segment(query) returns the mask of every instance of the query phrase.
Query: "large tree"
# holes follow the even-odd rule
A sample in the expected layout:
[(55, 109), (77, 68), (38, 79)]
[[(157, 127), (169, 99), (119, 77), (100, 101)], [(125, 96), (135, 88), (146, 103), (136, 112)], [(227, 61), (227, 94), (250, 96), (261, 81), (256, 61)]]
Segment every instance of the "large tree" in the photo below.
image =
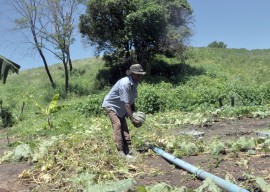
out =
[[(33, 49), (37, 51), (42, 59), (44, 66), (52, 87), (56, 87), (52, 77), (48, 67), (48, 65), (43, 49), (44, 44), (42, 42), (43, 36), (42, 38), (40, 31), (42, 30), (42, 24), (41, 26), (43, 8), (42, 4), (42, 0), (18, 0), (8, 1), (6, 0), (5, 3), (11, 6), (11, 7), (17, 14), (17, 18), (15, 21), (17, 30), (22, 33), (25, 38), (27, 42)], [(46, 24), (44, 27), (47, 28)]]
[(62, 61), (64, 66), (65, 78), (65, 90), (68, 91), (69, 86), (68, 63), (71, 71), (72, 69), (72, 65), (70, 53), (70, 47), (74, 40), (73, 33), (76, 26), (75, 22), (79, 22), (75, 18), (78, 17), (80, 5), (86, 0), (14, 0), (10, 1), (6, 0), (3, 0), (5, 3), (10, 5), (16, 13), (17, 17), (16, 22), (17, 29), (22, 33), (27, 40), (28, 44), (33, 46), (34, 50), (38, 51), (38, 52), (42, 59), (47, 73), (51, 83), (54, 88), (55, 84), (50, 73), (46, 59), (45, 51), (52, 53), (55, 57)]
[(143, 64), (147, 64), (147, 62), (151, 56), (158, 53), (165, 54), (175, 54), (179, 48), (183, 46), (185, 41), (191, 34), (188, 25), (191, 20), (192, 11), (191, 8), (186, 0), (131, 0), (88, 0), (86, 13), (80, 17), (80, 24), (79, 26), (81, 34), (89, 40), (91, 44), (96, 46), (98, 51), (107, 54), (111, 54), (113, 53), (118, 56), (123, 57), (128, 61), (132, 55), (135, 55), (135, 60)]
[(83, 0), (46, 0), (46, 5), (47, 7), (46, 12), (47, 14), (43, 16), (48, 20), (50, 24), (50, 28), (45, 28), (43, 27), (41, 32), (44, 39), (48, 42), (54, 47), (54, 51), (51, 51), (56, 57), (62, 61), (64, 67), (65, 79), (65, 89), (67, 93), (69, 86), (69, 82), (68, 63), (70, 68), (70, 71), (72, 71), (72, 64), (70, 52), (70, 46), (74, 41), (73, 34), (75, 27), (75, 17), (79, 10), (79, 5), (85, 1)]

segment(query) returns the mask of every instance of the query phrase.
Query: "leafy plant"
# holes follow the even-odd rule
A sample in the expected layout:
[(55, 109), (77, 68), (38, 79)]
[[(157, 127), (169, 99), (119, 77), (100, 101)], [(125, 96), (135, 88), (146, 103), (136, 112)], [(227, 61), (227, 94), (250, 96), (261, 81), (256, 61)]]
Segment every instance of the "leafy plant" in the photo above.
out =
[(248, 139), (250, 138), (240, 137), (237, 141), (233, 143), (232, 148), (234, 150), (239, 151), (237, 150), (244, 151), (248, 151), (250, 149), (254, 149), (256, 145), (255, 142), (256, 141), (252, 138)]
[(214, 155), (223, 154), (225, 154), (226, 153), (225, 148), (224, 142), (223, 144), (221, 141), (216, 140), (210, 144), (209, 147), (210, 153)]
[(58, 105), (59, 98), (59, 94), (56, 94), (53, 98), (49, 104), (46, 108), (42, 107), (37, 101), (36, 102), (32, 96), (27, 95), (32, 101), (35, 105), (40, 111), (43, 115), (47, 117), (47, 121), (49, 129), (50, 128), (52, 128), (51, 116), (52, 114), (57, 112), (64, 108), (66, 106), (62, 105)]
[(199, 192), (209, 191), (214, 192), (222, 192), (222, 190), (217, 186), (213, 180), (214, 179), (208, 178), (203, 181), (203, 185), (202, 185), (197, 189), (194, 191)]
[(73, 107), (79, 112), (87, 117), (94, 116), (98, 116), (104, 114), (104, 109), (102, 108), (102, 104), (104, 97), (105, 94), (103, 93), (101, 94), (93, 94), (88, 96), (84, 101), (76, 103)]
[(11, 151), (6, 152), (0, 159), (0, 164), (4, 162), (15, 161), (21, 161), (23, 159), (28, 159), (32, 154), (32, 150), (30, 146), (27, 144), (23, 143), (19, 145), (16, 148)]
[(8, 59), (0, 55), (0, 78), (3, 82), (4, 85), (6, 82), (7, 77), (9, 73), (9, 71), (12, 71), (14, 73), (18, 73), (20, 68), (20, 65), (19, 65)]
[(2, 100), (0, 100), (0, 115), (2, 122), (2, 126), (5, 127), (12, 126), (13, 122), (13, 117), (11, 112), (9, 111), (11, 110), (5, 107), (3, 107), (2, 102)]
[(167, 183), (162, 182), (154, 185), (141, 188), (139, 188), (141, 189), (136, 191), (140, 192), (187, 192), (191, 190), (189, 190), (185, 187), (173, 187), (167, 184)]
[(197, 147), (195, 143), (188, 142), (184, 142), (179, 144), (178, 145), (179, 149), (180, 147), (180, 151), (182, 151), (184, 155), (190, 156), (191, 155), (198, 155), (199, 151), (199, 148)]
[(97, 191), (101, 192), (116, 191), (125, 191), (132, 187), (135, 183), (136, 183), (134, 179), (130, 178), (131, 179), (125, 179), (117, 181), (112, 182), (112, 181), (99, 184), (94, 184), (96, 185), (90, 184), (86, 187), (85, 191)]

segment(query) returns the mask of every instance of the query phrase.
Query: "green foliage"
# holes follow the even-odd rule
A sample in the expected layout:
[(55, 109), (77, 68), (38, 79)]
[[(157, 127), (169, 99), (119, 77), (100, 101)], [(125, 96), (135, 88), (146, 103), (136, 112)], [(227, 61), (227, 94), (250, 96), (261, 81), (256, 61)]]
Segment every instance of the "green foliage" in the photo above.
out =
[(256, 178), (256, 182), (259, 186), (261, 190), (266, 192), (270, 189), (270, 185), (262, 178), (258, 177)]
[(87, 117), (94, 116), (99, 116), (103, 114), (105, 114), (104, 111), (104, 109), (102, 107), (102, 103), (105, 96), (105, 92), (101, 94), (99, 94), (91, 95), (87, 96), (84, 100), (77, 103), (72, 107), (79, 112)]
[[(125, 71), (130, 67), (121, 63), (120, 65), (117, 61), (116, 63), (118, 64), (113, 64), (113, 62), (111, 62), (107, 61), (113, 59), (114, 56), (105, 56), (103, 57), (106, 63), (104, 67), (98, 71), (97, 75), (96, 77), (97, 81), (95, 84), (95, 86), (99, 89), (103, 88), (105, 86), (110, 86), (117, 82), (120, 78), (126, 76)], [(117, 56), (116, 61), (118, 58)], [(109, 63), (111, 64), (108, 64)]]
[[(178, 188), (177, 187), (173, 187), (163, 182), (150, 186), (144, 188), (145, 190), (145, 192), (184, 192), (188, 192), (188, 189), (186, 187), (182, 187)], [(138, 192), (144, 192), (143, 190), (138, 190)]]
[(214, 155), (225, 154), (225, 147), (224, 143), (223, 143), (220, 141), (216, 140), (210, 144), (209, 147), (210, 153)]
[(252, 191), (254, 189), (264, 192), (268, 192), (269, 190), (270, 185), (266, 182), (264, 178), (253, 176), (255, 175), (247, 175), (249, 174), (245, 175), (248, 179), (248, 181), (251, 185), (250, 190)]
[(134, 179), (130, 178), (132, 179), (125, 179), (113, 182), (108, 182), (100, 184), (93, 185), (91, 184), (86, 187), (85, 191), (97, 191), (101, 192), (116, 191), (125, 191), (132, 187), (135, 183), (136, 183)]
[[(24, 171), (21, 178), (30, 182), (39, 181), (38, 187), (46, 186), (51, 189), (58, 189), (63, 191), (82, 190), (93, 185), (97, 187), (106, 186), (125, 178), (132, 178), (141, 174), (143, 170), (138, 168), (141, 163), (140, 158), (133, 168), (126, 162), (118, 158), (112, 137), (111, 125), (101, 106), (104, 97), (107, 92), (107, 87), (98, 90), (94, 88), (96, 72), (104, 65), (99, 59), (88, 59), (74, 62), (74, 67), (79, 68), (70, 76), (74, 83), (74, 89), (78, 84), (77, 91), (68, 93), (66, 97), (61, 95), (61, 105), (70, 106), (56, 113), (59, 102), (53, 99), (59, 90), (52, 90), (50, 85), (46, 85), (47, 79), (40, 68), (22, 71), (19, 79), (15, 76), (9, 76), (9, 85), (1, 87), (0, 96), (6, 103), (8, 111), (16, 116), (20, 110), (21, 103), (25, 100), (25, 108), (23, 120), (15, 123), (9, 130), (10, 137), (14, 138), (18, 141), (10, 145), (10, 151), (1, 157), (1, 161), (25, 160), (34, 163), (33, 169)], [(269, 140), (242, 139), (225, 143), (225, 144), (217, 142), (212, 146), (213, 141), (184, 136), (177, 134), (184, 130), (186, 125), (203, 125), (219, 118), (246, 116), (263, 118), (269, 116), (269, 80), (269, 63), (270, 59), (269, 50), (259, 50), (205, 49), (193, 49), (185, 66), (173, 58), (157, 56), (159, 71), (165, 74), (162, 63), (170, 65), (179, 65), (175, 70), (182, 70), (183, 76), (176, 76), (168, 80), (170, 75), (162, 76), (156, 81), (144, 81), (139, 87), (139, 96), (136, 102), (138, 109), (147, 113), (147, 119), (140, 129), (133, 129), (129, 123), (134, 148), (147, 151), (146, 142), (157, 145), (178, 156), (206, 153), (216, 155), (218, 160), (224, 146), (226, 144), (226, 152), (249, 152), (256, 151), (269, 153)], [(37, 106), (33, 105), (33, 101), (24, 99), (25, 92), (31, 94), (38, 105), (39, 112), (51, 112), (54, 129), (46, 130), (47, 124), (44, 120), (44, 115), (35, 113)], [(57, 81), (61, 81), (62, 72), (58, 65), (53, 65), (52, 68)], [(230, 105), (231, 96), (235, 97), (235, 107)], [(223, 107), (219, 108), (218, 98), (222, 98)], [(16, 157), (14, 152), (16, 148), (18, 149)], [(149, 152), (144, 155), (153, 155)], [(172, 84), (171, 79), (175, 79)]]
[[(124, 0), (118, 0), (114, 1), (108, 0), (101, 1), (97, 0), (90, 0), (88, 2), (86, 14), (81, 15), (79, 28), (81, 33), (90, 40), (93, 45), (97, 46), (99, 52), (105, 51), (105, 58), (108, 65), (122, 65), (126, 66), (131, 64), (131, 62), (137, 62), (142, 63), (144, 69), (148, 63), (149, 59), (158, 53), (170, 55), (179, 54), (183, 53), (185, 40), (191, 35), (188, 23), (191, 21), (192, 12), (191, 8), (186, 0), (177, 1), (175, 0), (168, 2), (162, 1)], [(106, 57), (110, 57), (110, 59), (106, 59)]]
[(4, 162), (17, 161), (19, 161), (27, 159), (31, 156), (32, 152), (31, 147), (27, 144), (23, 143), (19, 145), (16, 148), (11, 151), (5, 153), (0, 159), (0, 164)]
[(27, 97), (31, 99), (31, 100), (40, 111), (43, 115), (47, 117), (47, 120), (49, 128), (52, 128), (52, 124), (50, 118), (51, 118), (50, 116), (54, 113), (58, 112), (59, 111), (65, 107), (64, 105), (58, 105), (59, 98), (59, 94), (56, 94), (51, 101), (48, 106), (49, 107), (44, 108), (37, 102), (35, 100), (32, 95), (27, 95)]
[[(179, 149), (182, 153), (182, 155), (189, 156), (194, 155), (198, 155), (199, 151), (199, 149), (195, 143), (188, 142), (185, 142), (178, 144)], [(173, 153), (177, 155), (177, 151), (176, 151)]]
[(254, 149), (256, 145), (254, 139), (252, 138), (248, 139), (250, 138), (240, 137), (237, 141), (232, 144), (232, 149), (238, 151), (247, 151), (251, 149)]
[(0, 102), (1, 107), (0, 105), (0, 112), (1, 122), (1, 126), (5, 128), (6, 127), (12, 126), (14, 122), (14, 118), (13, 117), (10, 109), (6, 107), (3, 107), (2, 104), (2, 99)]
[(139, 96), (140, 98), (136, 104), (137, 108), (141, 111), (145, 112), (146, 113), (154, 113), (160, 111), (160, 110), (162, 106), (162, 102), (159, 98), (156, 90), (154, 86), (147, 86), (140, 88), (140, 92), (142, 92), (143, 93)]
[(19, 65), (4, 57), (0, 55), (0, 78), (3, 82), (4, 85), (6, 82), (7, 77), (10, 71), (14, 73), (18, 73), (20, 68), (20, 65)]
[(199, 192), (209, 191), (214, 192), (220, 192), (222, 191), (215, 183), (213, 179), (209, 178), (208, 178), (203, 181), (203, 185), (202, 185), (197, 189), (194, 191)]
[(206, 47), (213, 48), (225, 48), (228, 46), (223, 42), (219, 42), (215, 41), (211, 43)]

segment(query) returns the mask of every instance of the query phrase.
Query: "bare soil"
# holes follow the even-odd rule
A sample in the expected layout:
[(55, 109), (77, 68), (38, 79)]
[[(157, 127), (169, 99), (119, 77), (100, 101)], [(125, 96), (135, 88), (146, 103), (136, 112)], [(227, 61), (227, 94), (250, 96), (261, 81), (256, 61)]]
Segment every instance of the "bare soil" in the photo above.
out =
[[(239, 184), (245, 180), (245, 174), (249, 174), (264, 178), (270, 185), (270, 167), (269, 154), (258, 154), (250, 156), (245, 152), (240, 152), (236, 154), (228, 154), (220, 155), (216, 157), (208, 154), (201, 154), (197, 156), (193, 156), (183, 157), (182, 160), (202, 170), (224, 179), (225, 179), (226, 174), (230, 174), (235, 180), (236, 184)], [(155, 185), (153, 184), (164, 182), (173, 186), (177, 186), (179, 187), (184, 186), (190, 189), (196, 189), (202, 184), (202, 180), (189, 173), (183, 169), (176, 166), (164, 159), (158, 156), (151, 157), (145, 157), (144, 162), (144, 166), (148, 167), (148, 169), (153, 171), (144, 175), (136, 178), (138, 185)], [(224, 141), (237, 139), (242, 136), (257, 137), (255, 131), (264, 131), (270, 128), (270, 118), (261, 119), (249, 118), (242, 118), (244, 119), (230, 120), (225, 120), (214, 123), (214, 124), (203, 127), (193, 126), (188, 126), (184, 129), (188, 131), (199, 131), (206, 132), (202, 139), (219, 138)], [(259, 191), (254, 186), (247, 185), (249, 191)], [(246, 159), (247, 164), (244, 163)], [(182, 127), (180, 131), (183, 131)]]
[[(251, 156), (240, 152), (236, 154), (228, 154), (220, 155), (216, 157), (208, 154), (202, 154), (195, 156), (182, 157), (182, 160), (199, 168), (212, 174), (224, 179), (226, 174), (232, 175), (237, 183), (241, 183), (245, 179), (244, 174), (248, 173), (256, 176), (257, 177), (263, 177), (270, 184), (270, 163), (268, 154), (258, 154)], [(147, 171), (147, 172), (136, 177), (137, 185), (152, 185), (158, 183), (164, 182), (172, 186), (185, 186), (190, 189), (197, 189), (202, 184), (202, 180), (189, 173), (183, 169), (172, 164), (159, 156), (154, 155), (152, 156), (143, 156), (143, 162), (142, 169)], [(223, 141), (234, 139), (246, 135), (252, 137), (257, 137), (254, 131), (266, 130), (270, 128), (270, 118), (259, 119), (251, 118), (242, 118), (244, 119), (230, 120), (223, 120), (207, 126), (202, 127), (194, 126), (186, 126), (184, 130), (196, 130), (206, 132), (202, 139), (209, 139), (214, 137), (218, 137)], [(29, 186), (18, 178), (18, 176), (22, 171), (30, 168), (29, 164), (25, 162), (20, 162), (16, 163), (5, 163), (0, 166), (0, 192), (24, 192), (31, 191), (32, 186)], [(7, 140), (4, 131), (0, 129), (0, 155), (2, 155), (7, 147)], [(254, 191), (259, 191), (252, 187), (247, 190)], [(246, 164), (243, 163), (244, 158), (248, 163)]]

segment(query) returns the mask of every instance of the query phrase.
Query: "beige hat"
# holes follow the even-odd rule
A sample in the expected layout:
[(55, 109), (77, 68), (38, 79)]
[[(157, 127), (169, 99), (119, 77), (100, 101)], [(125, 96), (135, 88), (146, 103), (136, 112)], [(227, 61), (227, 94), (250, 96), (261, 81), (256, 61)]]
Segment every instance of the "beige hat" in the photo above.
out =
[(131, 65), (129, 70), (126, 71), (126, 74), (129, 75), (133, 73), (134, 74), (144, 75), (147, 73), (141, 68), (143, 67), (139, 64), (134, 64), (132, 65)]

